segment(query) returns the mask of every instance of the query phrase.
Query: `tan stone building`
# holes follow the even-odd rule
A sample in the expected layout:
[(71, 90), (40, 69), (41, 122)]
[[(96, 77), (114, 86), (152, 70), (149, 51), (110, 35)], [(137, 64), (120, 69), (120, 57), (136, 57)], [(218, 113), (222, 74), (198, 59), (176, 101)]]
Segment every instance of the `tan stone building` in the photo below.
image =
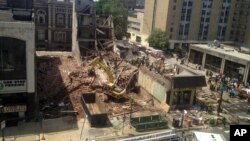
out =
[(127, 32), (128, 34), (129, 40), (133, 42), (136, 42), (144, 46), (148, 46), (148, 42), (146, 40), (148, 37), (148, 35), (142, 33), (143, 27), (144, 12), (143, 9), (136, 9), (132, 11), (129, 11), (128, 17), (127, 21), (128, 20)]
[[(173, 0), (145, 0), (145, 7), (143, 25), (143, 33), (150, 34), (153, 29), (159, 28), (166, 31), (169, 36), (170, 42), (170, 47), (172, 48), (180, 46), (187, 46), (187, 43), (205, 43), (209, 41), (218, 40), (225, 43), (233, 43), (248, 44), (250, 40), (250, 33), (247, 28), (247, 20), (244, 19), (249, 18), (249, 7), (250, 2), (238, 0)], [(243, 35), (245, 36), (238, 40), (239, 36), (234, 32), (240, 33), (239, 29), (240, 30), (239, 26), (246, 29)], [(245, 13), (243, 14), (237, 14), (237, 10), (240, 13)], [(240, 7), (244, 7), (244, 9), (238, 8)], [(245, 18), (240, 18), (243, 16)]]

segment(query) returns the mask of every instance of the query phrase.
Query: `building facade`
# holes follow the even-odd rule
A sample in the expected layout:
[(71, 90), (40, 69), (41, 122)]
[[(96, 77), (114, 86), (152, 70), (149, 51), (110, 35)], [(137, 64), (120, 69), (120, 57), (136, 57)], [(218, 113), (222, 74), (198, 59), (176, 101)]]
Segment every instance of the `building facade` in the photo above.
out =
[[(138, 78), (138, 83), (140, 87), (140, 92), (143, 94), (147, 94), (151, 95), (155, 102), (153, 103), (158, 104), (156, 103), (161, 104), (163, 103), (168, 105), (170, 109), (186, 108), (191, 107), (194, 105), (196, 94), (196, 90), (201, 89), (206, 86), (206, 81), (204, 76), (199, 75), (192, 72), (182, 74), (182, 72), (186, 71), (188, 71), (183, 68), (177, 65), (176, 66), (180, 72), (179, 74), (168, 76), (166, 77), (159, 74), (155, 74), (155, 73), (142, 67), (140, 68)], [(188, 83), (191, 82), (193, 83)]]
[(217, 73), (222, 73), (231, 78), (237, 79), (245, 83), (250, 81), (250, 75), (249, 71), (250, 67), (250, 55), (241, 53), (235, 50), (231, 47), (225, 46), (223, 48), (219, 48), (215, 46), (211, 45), (203, 44), (192, 44), (189, 49), (188, 59), (190, 63), (196, 64), (200, 65), (203, 69), (207, 69)]
[(63, 50), (70, 51), (71, 49), (72, 23), (72, 0), (34, 0), (34, 20), (36, 27), (36, 37), (35, 35), (36, 43), (36, 48), (39, 50)]
[[(145, 5), (143, 33), (150, 34), (154, 29), (158, 28), (166, 31), (169, 37), (170, 41), (170, 47), (172, 48), (182, 46), (186, 46), (190, 43), (204, 43), (208, 41), (218, 40), (227, 43), (235, 43), (248, 44), (250, 39), (248, 33), (244, 31), (244, 41), (237, 40), (238, 36), (234, 33), (240, 33), (238, 26), (240, 26), (248, 30), (247, 25), (248, 14), (250, 10), (248, 7), (249, 2), (240, 0), (225, 0), (221, 1), (215, 0), (170, 0), (171, 1), (163, 0), (146, 0)], [(241, 5), (245, 8), (240, 9)], [(236, 14), (238, 13), (245, 13), (243, 14)]]
[(148, 44), (146, 40), (148, 36), (148, 35), (142, 33), (143, 26), (144, 12), (144, 11), (140, 9), (137, 9), (129, 11), (128, 17), (127, 21), (128, 20), (127, 32), (128, 34), (129, 40), (133, 42), (136, 42), (145, 46), (148, 46)]
[[(1, 121), (4, 120), (6, 121), (6, 126), (16, 125), (20, 121), (28, 120), (34, 118), (36, 115), (37, 107), (37, 98), (35, 88), (35, 24), (31, 21), (26, 21), (24, 22), (13, 19), (15, 13), (11, 10), (0, 10), (0, 61), (0, 110), (0, 115)], [(26, 17), (22, 14), (23, 20), (31, 19), (31, 17)], [(21, 9), (24, 11), (26, 9)], [(20, 17), (17, 18), (20, 19)]]

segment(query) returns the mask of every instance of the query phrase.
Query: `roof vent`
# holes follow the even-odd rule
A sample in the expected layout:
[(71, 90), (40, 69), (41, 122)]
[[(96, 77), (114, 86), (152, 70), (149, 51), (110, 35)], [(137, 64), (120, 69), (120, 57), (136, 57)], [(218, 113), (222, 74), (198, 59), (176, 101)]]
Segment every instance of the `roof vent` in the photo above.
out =
[(213, 43), (215, 47), (220, 47), (220, 42), (218, 40), (214, 40), (214, 42)]

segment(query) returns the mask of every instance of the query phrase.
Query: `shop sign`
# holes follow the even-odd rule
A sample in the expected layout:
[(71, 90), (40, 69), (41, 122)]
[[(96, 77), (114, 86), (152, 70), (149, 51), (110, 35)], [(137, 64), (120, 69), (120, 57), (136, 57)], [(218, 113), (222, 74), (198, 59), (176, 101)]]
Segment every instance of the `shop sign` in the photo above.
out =
[(15, 106), (5, 106), (3, 109), (3, 113), (8, 113), (19, 112), (23, 112), (27, 111), (27, 106), (25, 105), (19, 105)]

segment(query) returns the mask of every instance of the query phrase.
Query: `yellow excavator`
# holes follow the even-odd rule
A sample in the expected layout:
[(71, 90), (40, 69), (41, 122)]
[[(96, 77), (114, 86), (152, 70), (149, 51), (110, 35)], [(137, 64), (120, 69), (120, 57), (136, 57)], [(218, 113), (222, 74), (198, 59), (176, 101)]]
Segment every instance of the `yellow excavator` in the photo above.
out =
[(94, 67), (99, 66), (102, 70), (103, 68), (104, 72), (108, 75), (108, 81), (109, 81), (108, 85), (113, 86), (114, 84), (114, 79), (113, 75), (110, 70), (108, 66), (105, 64), (104, 60), (99, 57), (96, 57), (89, 65), (93, 66)]
[(109, 68), (107, 64), (106, 66), (105, 60), (104, 60), (99, 57), (97, 57), (89, 64), (94, 67), (98, 66), (102, 69), (103, 69), (106, 74), (107, 74), (108, 78), (108, 83), (104, 85), (105, 94), (115, 98), (117, 99), (121, 99), (124, 95), (126, 92), (129, 85), (133, 79), (133, 78), (138, 72), (138, 70), (136, 70), (131, 74), (129, 79), (125, 86), (125, 88), (121, 88), (118, 86), (116, 84), (118, 80), (119, 76), (118, 77), (115, 81), (113, 75), (113, 74)]
[(126, 93), (128, 89), (127, 89), (129, 85), (132, 81), (134, 76), (138, 73), (138, 70), (136, 70), (130, 75), (129, 79), (124, 88), (122, 88), (116, 85), (113, 85), (113, 87), (107, 86), (106, 85), (104, 94), (108, 95), (117, 99), (120, 99), (124, 97), (124, 93), (125, 95)]

